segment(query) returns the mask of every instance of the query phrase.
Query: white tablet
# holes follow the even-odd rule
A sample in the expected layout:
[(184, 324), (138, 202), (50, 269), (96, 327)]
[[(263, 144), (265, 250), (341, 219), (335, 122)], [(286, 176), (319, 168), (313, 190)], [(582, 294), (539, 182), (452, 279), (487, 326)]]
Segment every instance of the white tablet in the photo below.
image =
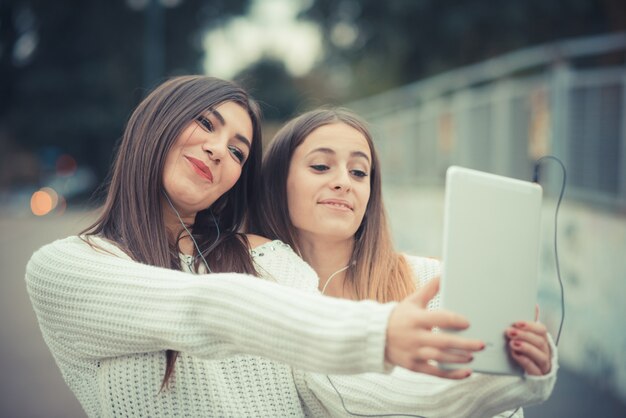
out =
[[(469, 329), (457, 333), (464, 336), (483, 340), (487, 346), (484, 350), (474, 354), (474, 359), (468, 366), (477, 372), (500, 374), (523, 374), (522, 370), (510, 357), (506, 348), (505, 329), (515, 322), (521, 320), (534, 320), (537, 291), (542, 189), (538, 184), (459, 167), (453, 166), (447, 169), (444, 211), (443, 263), (440, 300), (442, 309), (454, 311), (466, 317), (470, 323)], [(450, 364), (442, 367), (462, 367)]]

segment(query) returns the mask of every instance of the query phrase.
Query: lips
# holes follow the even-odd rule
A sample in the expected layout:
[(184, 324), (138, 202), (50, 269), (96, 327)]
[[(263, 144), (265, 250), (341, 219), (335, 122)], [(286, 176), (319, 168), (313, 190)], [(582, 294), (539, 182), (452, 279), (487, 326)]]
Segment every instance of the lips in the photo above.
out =
[(352, 211), (353, 207), (348, 201), (339, 199), (325, 199), (318, 202), (318, 203), (326, 206), (332, 208), (340, 210), (347, 210)]
[(185, 158), (189, 161), (196, 172), (202, 177), (206, 179), (210, 182), (213, 182), (213, 176), (211, 171), (208, 166), (201, 161), (197, 159), (186, 155)]

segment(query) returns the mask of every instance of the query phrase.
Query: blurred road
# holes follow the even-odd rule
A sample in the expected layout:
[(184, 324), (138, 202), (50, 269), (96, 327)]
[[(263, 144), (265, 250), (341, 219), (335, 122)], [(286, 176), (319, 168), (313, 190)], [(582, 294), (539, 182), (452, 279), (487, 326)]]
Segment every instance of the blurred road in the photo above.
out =
[[(0, 299), (0, 370), (2, 374), (0, 386), (0, 417), (84, 417), (82, 409), (65, 384), (42, 338), (26, 292), (23, 278), (25, 266), (32, 252), (47, 242), (76, 233), (89, 224), (93, 216), (90, 212), (67, 212), (64, 216), (36, 218), (32, 217), (0, 216), (0, 266), (1, 270)], [(622, 403), (598, 382), (592, 382), (562, 367), (552, 399), (542, 405), (525, 409), (526, 418), (581, 417), (626, 418), (626, 404)]]

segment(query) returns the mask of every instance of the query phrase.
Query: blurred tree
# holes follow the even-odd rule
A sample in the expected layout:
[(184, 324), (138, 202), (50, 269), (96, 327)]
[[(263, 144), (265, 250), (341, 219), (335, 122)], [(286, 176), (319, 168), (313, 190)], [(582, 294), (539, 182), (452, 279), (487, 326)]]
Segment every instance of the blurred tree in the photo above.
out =
[(303, 110), (298, 107), (303, 100), (302, 95), (297, 87), (296, 82), (288, 72), (283, 62), (272, 58), (265, 57), (237, 75), (235, 79), (250, 92), (262, 107), (264, 119), (272, 121), (281, 121), (289, 118)]
[[(114, 144), (120, 136), (129, 113), (155, 81), (180, 73), (201, 73), (203, 53), (202, 36), (204, 31), (220, 24), (228, 17), (246, 12), (249, 0), (218, 0), (209, 2), (198, 0), (90, 0), (1, 0), (0, 8), (0, 142), (12, 141), (23, 149), (34, 150), (53, 145), (72, 154), (80, 163), (92, 166), (101, 179), (108, 169)], [(157, 66), (161, 69), (154, 80), (147, 80), (144, 66), (146, 49), (158, 47)], [(155, 1), (158, 15), (148, 13), (156, 7), (150, 3)], [(157, 43), (153, 42), (146, 36), (158, 36)]]
[[(482, 0), (449, 1), (427, 0), (392, 0), (384, 2), (377, 0), (315, 0), (301, 16), (315, 21), (322, 26), (327, 57), (317, 71), (328, 75), (322, 79), (337, 83), (328, 90), (344, 94), (344, 100), (373, 94), (450, 69), (476, 62), (516, 49), (560, 39), (626, 29), (626, 1), (618, 0), (513, 0), (502, 2), (490, 2)], [(330, 77), (337, 67), (346, 76)], [(352, 83), (347, 89), (342, 83)]]

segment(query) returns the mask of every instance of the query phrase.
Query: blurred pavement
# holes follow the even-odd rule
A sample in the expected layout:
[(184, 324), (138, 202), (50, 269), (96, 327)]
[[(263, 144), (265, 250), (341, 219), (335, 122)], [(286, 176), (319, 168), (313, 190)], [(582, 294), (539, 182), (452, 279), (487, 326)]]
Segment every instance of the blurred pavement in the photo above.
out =
[[(2, 375), (0, 386), (0, 417), (84, 417), (82, 409), (65, 384), (42, 338), (26, 292), (23, 278), (25, 265), (33, 251), (46, 243), (78, 232), (94, 218), (91, 212), (71, 211), (61, 216), (54, 215), (38, 218), (31, 215), (22, 217), (0, 215), (0, 243), (2, 250), (0, 257), (1, 274), (0, 305), (0, 368)], [(626, 404), (621, 402), (598, 382), (592, 382), (560, 366), (559, 378), (552, 398), (542, 405), (525, 409), (526, 418), (553, 417), (594, 417), (611, 418), (626, 417)]]

